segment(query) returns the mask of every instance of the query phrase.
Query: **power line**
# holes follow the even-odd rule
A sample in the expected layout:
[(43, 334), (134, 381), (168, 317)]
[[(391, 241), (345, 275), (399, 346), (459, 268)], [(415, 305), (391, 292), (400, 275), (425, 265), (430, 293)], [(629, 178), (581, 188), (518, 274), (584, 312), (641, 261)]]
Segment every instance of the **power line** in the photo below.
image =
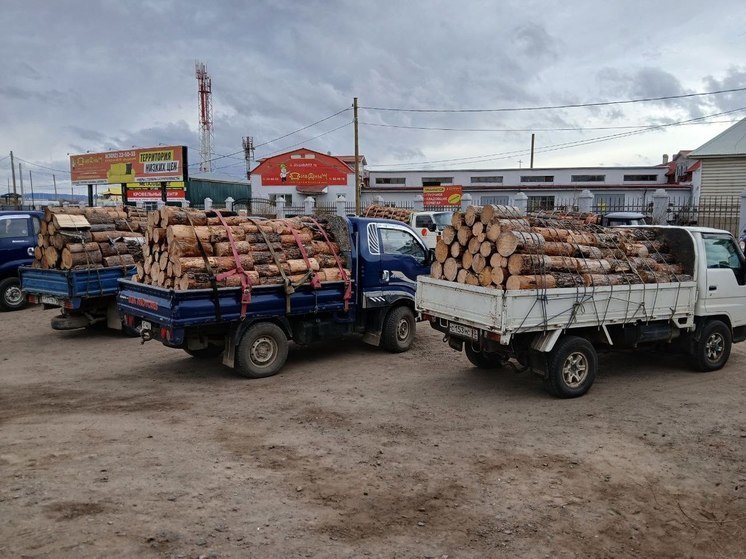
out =
[(359, 108), (374, 111), (402, 112), (425, 113), (474, 113), (497, 112), (510, 112), (542, 110), (595, 107), (669, 100), (689, 98), (729, 93), (746, 91), (746, 87), (735, 88), (715, 91), (656, 97), (588, 103), (583, 103), (559, 105), (545, 106), (521, 107), (511, 107), (491, 109), (412, 109), (381, 107), (369, 107), (363, 106)]
[[(569, 127), (547, 128), (505, 128), (499, 129), (477, 128), (434, 127), (414, 126), (386, 124), (365, 122), (360, 122), (361, 125), (376, 127), (419, 130), (446, 131), (471, 132), (542, 132), (565, 131), (578, 131), (629, 129), (638, 129), (651, 125), (610, 126), (602, 127)], [(738, 121), (728, 120), (726, 121), (692, 122), (680, 125), (692, 125), (733, 123)]]
[[(298, 133), (312, 127), (331, 119), (347, 111), (352, 109), (348, 107), (315, 122), (271, 140), (255, 145), (255, 148), (270, 144)], [(231, 158), (239, 154), (243, 154), (243, 147), (242, 149), (232, 153), (213, 158), (208, 161), (212, 162), (227, 158)]]
[[(705, 119), (724, 115), (746, 110), (746, 106), (740, 108), (668, 124), (651, 126), (632, 131), (622, 133), (614, 134), (583, 140), (579, 140), (546, 146), (535, 150), (535, 152), (541, 153), (550, 151), (554, 151), (617, 139), (669, 127), (676, 126)], [(529, 150), (522, 149), (506, 152), (490, 154), (461, 158), (403, 163), (369, 165), (369, 168), (374, 167), (397, 167), (419, 165), (429, 165), (437, 163), (449, 163), (460, 164), (491, 161), (492, 160), (501, 159), (529, 153)]]
[(15, 155), (15, 159), (28, 164), (36, 167), (53, 171), (61, 173), (70, 174), (70, 170), (63, 170), (49, 167), (28, 161), (21, 158)]
[[(264, 159), (272, 156), (278, 154), (283, 153), (295, 147), (306, 144), (321, 137), (325, 136), (346, 127), (351, 125), (353, 121), (349, 121), (344, 124), (340, 126), (330, 130), (311, 138), (306, 139), (303, 141), (284, 148), (278, 151), (272, 152), (258, 158), (259, 159)], [(228, 168), (236, 166), (245, 163), (234, 163), (216, 168), (215, 170)]]

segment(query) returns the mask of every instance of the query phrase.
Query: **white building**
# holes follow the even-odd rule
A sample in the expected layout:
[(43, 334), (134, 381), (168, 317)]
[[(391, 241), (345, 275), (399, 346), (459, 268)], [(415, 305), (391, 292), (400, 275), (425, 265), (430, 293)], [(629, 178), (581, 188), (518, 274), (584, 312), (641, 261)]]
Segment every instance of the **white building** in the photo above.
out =
[(515, 195), (521, 192), (528, 196), (529, 208), (550, 208), (575, 205), (579, 194), (584, 190), (589, 190), (594, 196), (594, 206), (603, 209), (620, 208), (630, 206), (641, 206), (652, 201), (652, 194), (657, 189), (665, 189), (673, 199), (680, 199), (684, 203), (689, 201), (691, 184), (670, 183), (669, 166), (663, 164), (648, 166), (511, 169), (384, 171), (369, 171), (369, 183), (363, 190), (364, 205), (379, 197), (389, 202), (410, 201), (428, 186), (460, 186), (464, 194), (470, 193), (474, 204), (513, 204)]

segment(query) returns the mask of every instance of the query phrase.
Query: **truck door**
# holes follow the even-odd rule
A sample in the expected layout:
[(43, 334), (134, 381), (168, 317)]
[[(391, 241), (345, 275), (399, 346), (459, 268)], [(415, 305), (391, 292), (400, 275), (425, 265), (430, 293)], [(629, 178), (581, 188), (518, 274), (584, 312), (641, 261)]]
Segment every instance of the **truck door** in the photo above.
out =
[(746, 325), (746, 264), (741, 253), (736, 246), (736, 242), (730, 235), (723, 233), (702, 233), (707, 267), (706, 278), (705, 309), (709, 315), (722, 314), (728, 315), (733, 327)]
[[(12, 268), (16, 268), (22, 265), (30, 264), (33, 260), (34, 255), (35, 239), (34, 232), (36, 227), (29, 214), (10, 215), (0, 216), (0, 269), (4, 270)], [(38, 218), (34, 218), (38, 222)]]
[(416, 290), (416, 276), (429, 273), (428, 250), (420, 239), (407, 226), (392, 224), (377, 224), (380, 241), (381, 261), (381, 277), (383, 290), (390, 293), (401, 293), (413, 298)]

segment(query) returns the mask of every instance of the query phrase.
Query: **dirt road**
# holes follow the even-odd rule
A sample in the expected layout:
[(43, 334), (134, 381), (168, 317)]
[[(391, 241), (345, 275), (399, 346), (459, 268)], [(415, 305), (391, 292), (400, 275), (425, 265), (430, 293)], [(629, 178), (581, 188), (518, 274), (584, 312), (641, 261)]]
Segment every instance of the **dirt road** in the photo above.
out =
[(746, 345), (738, 344), (725, 370), (707, 374), (690, 372), (685, 359), (652, 353), (602, 356), (599, 377), (588, 395), (576, 400), (556, 400), (544, 391), (539, 377), (507, 370), (486, 372), (472, 368), (463, 355), (451, 351), (427, 325), (420, 325), (415, 349), (393, 356), (354, 340), (292, 351), (284, 372), (270, 379), (247, 381), (215, 362), (196, 360), (179, 351), (103, 332), (53, 332), (48, 325), (53, 312), (34, 308), (0, 317), (0, 557), (540, 557), (685, 557), (730, 558), (746, 556)]

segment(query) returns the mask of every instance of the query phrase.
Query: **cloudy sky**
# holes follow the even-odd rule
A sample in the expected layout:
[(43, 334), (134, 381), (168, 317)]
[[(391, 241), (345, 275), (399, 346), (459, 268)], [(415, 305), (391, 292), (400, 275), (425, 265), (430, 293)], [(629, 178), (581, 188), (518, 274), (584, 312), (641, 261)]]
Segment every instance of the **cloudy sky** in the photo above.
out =
[(664, 153), (696, 148), (746, 115), (746, 91), (659, 101), (541, 110), (535, 108), (686, 95), (746, 87), (746, 3), (741, 0), (512, 1), (440, 0), (312, 0), (174, 1), (100, 0), (53, 2), (49, 0), (0, 0), (4, 23), (0, 41), (0, 192), (8, 186), (10, 149), (33, 174), (36, 190), (51, 185), (53, 172), (60, 186), (69, 185), (69, 154), (165, 144), (190, 145), (190, 163), (199, 162), (196, 60), (204, 61), (213, 83), (215, 173), (239, 177), (245, 173), (240, 139), (253, 135), (257, 159), (301, 146), (336, 154), (353, 154), (352, 102), (359, 97), (360, 145), (371, 169), (428, 168), (513, 168), (528, 165), (531, 131), (536, 134), (535, 167), (656, 164)]

